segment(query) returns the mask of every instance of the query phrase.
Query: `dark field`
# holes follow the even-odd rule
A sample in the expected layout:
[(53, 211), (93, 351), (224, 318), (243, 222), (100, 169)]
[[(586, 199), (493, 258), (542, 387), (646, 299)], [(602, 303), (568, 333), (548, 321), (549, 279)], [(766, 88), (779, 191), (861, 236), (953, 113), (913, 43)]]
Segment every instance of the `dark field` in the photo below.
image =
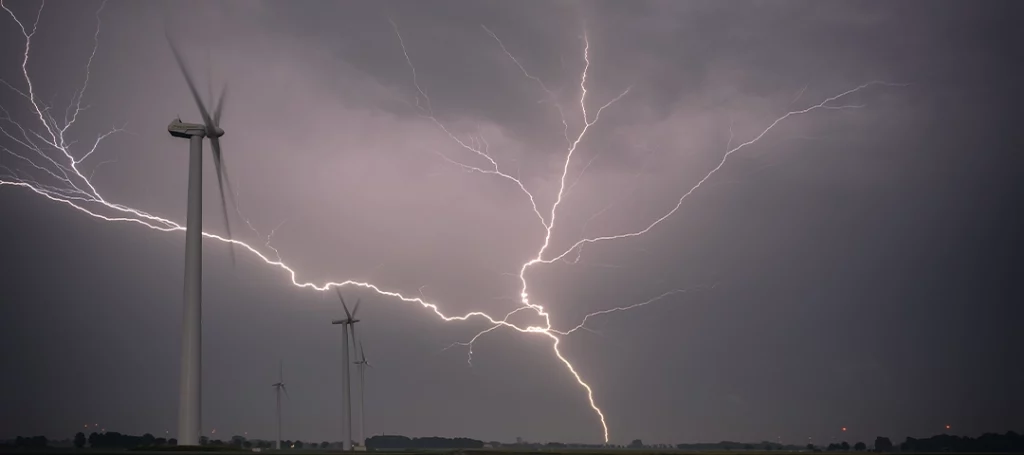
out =
[[(440, 450), (382, 451), (369, 451), (376, 455), (768, 455), (806, 453), (837, 454), (849, 455), (862, 453), (869, 454), (875, 452), (836, 452), (786, 451), (779, 450), (771, 451), (738, 450), (734, 451), (687, 451), (665, 450), (627, 450), (617, 449), (601, 450), (589, 449), (569, 450), (565, 449), (549, 450), (480, 449), (464, 450)], [(226, 448), (194, 450), (120, 450), (57, 448), (35, 449), (20, 449), (0, 448), (0, 454), (43, 453), (77, 453), (93, 455), (113, 454), (126, 455), (153, 455), (173, 453), (198, 454), (255, 453), (251, 450)], [(335, 454), (346, 453), (339, 450), (325, 449), (303, 449), (299, 450), (264, 450), (260, 453), (287, 454)], [(894, 452), (903, 455), (915, 455), (937, 454), (941, 452)], [(983, 454), (988, 452), (973, 452), (971, 453)], [(967, 452), (957, 452), (963, 454)]]

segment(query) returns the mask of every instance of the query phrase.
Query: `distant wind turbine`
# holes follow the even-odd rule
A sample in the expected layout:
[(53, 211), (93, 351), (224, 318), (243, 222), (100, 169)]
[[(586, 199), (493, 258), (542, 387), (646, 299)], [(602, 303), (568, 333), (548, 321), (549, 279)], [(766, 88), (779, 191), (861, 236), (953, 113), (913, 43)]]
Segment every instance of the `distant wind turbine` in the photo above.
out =
[(332, 320), (332, 324), (342, 326), (343, 342), (343, 370), (345, 413), (345, 437), (342, 448), (343, 451), (352, 449), (352, 423), (351, 390), (349, 333), (349, 328), (352, 327), (352, 335), (354, 341), (354, 324), (359, 321), (354, 318), (362, 301), (358, 300), (350, 313), (339, 289), (335, 288), (346, 315), (345, 319)]
[(275, 449), (280, 450), (280, 448), (282, 437), (282, 417), (281, 394), (282, 390), (287, 397), (288, 393), (283, 378), (283, 361), (279, 365), (279, 382), (271, 385), (275, 388), (276, 398), (276, 407), (277, 429), (277, 437), (275, 443)]
[[(366, 442), (365, 435), (365, 369), (372, 366), (367, 361), (361, 340), (359, 343), (359, 360), (353, 363), (357, 365), (359, 376), (360, 404), (359, 411), (360, 419), (359, 436), (361, 443), (365, 446)], [(353, 333), (353, 341), (355, 341), (354, 332)]]

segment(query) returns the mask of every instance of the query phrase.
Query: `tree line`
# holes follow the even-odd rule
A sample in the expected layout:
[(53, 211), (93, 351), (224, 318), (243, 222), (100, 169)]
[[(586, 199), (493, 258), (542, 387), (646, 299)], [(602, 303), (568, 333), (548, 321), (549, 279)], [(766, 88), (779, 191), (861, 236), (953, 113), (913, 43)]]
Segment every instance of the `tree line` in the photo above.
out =
[[(987, 433), (977, 438), (954, 436), (944, 434), (922, 439), (908, 437), (897, 448), (889, 438), (881, 436), (875, 438), (871, 450), (875, 452), (893, 452), (897, 451), (919, 453), (936, 452), (985, 453), (1024, 453), (1024, 436), (1012, 431), (1003, 434)], [(758, 443), (745, 443), (726, 441), (716, 443), (695, 443), (674, 445), (675, 449), (689, 451), (723, 451), (743, 450), (784, 451), (845, 452), (863, 452), (870, 449), (865, 442), (857, 442), (852, 445), (848, 442), (832, 443), (823, 448), (813, 444), (801, 445), (786, 445), (765, 441)], [(624, 448), (635, 449), (661, 449), (670, 448), (663, 445), (645, 445), (640, 439), (636, 439)]]
[[(177, 445), (177, 440), (173, 438), (156, 437), (149, 433), (139, 436), (112, 432), (92, 433), (88, 436), (79, 431), (70, 442), (77, 448), (127, 449), (168, 447)], [(258, 440), (250, 440), (242, 436), (233, 436), (230, 440), (211, 439), (203, 435), (200, 440), (200, 445), (208, 447), (228, 447), (242, 449), (250, 449), (255, 448), (268, 449), (274, 446), (274, 441)], [(18, 448), (42, 448), (49, 447), (51, 442), (45, 436), (25, 437), (18, 437), (4, 444), (0, 441), (0, 447), (8, 446)], [(293, 448), (331, 448), (340, 446), (340, 443), (321, 442), (321, 443), (286, 440), (282, 442), (282, 447)]]
[(485, 447), (483, 441), (467, 438), (424, 437), (420, 438), (410, 438), (405, 436), (395, 435), (380, 435), (371, 437), (366, 440), (366, 448), (370, 450), (403, 449), (477, 449)]
[(987, 433), (977, 438), (953, 436), (943, 434), (924, 439), (917, 439), (909, 437), (899, 446), (902, 451), (929, 452), (974, 452), (978, 453), (987, 452), (1024, 452), (1024, 437), (1016, 432), (1010, 431), (1005, 434)]
[[(876, 437), (872, 449), (876, 452), (903, 452), (1024, 453), (1024, 436), (1012, 431), (1003, 434), (987, 433), (975, 438), (942, 434), (922, 439), (909, 437), (897, 447), (886, 437)], [(379, 435), (366, 439), (366, 447), (370, 450), (420, 449), (480, 449), (486, 445), (483, 441), (467, 438), (424, 437), (414, 438), (398, 435)], [(85, 434), (79, 431), (71, 442), (78, 448), (86, 447), (112, 449), (152, 448), (177, 445), (176, 439), (158, 438), (149, 433), (139, 436), (110, 432)], [(806, 446), (784, 445), (765, 441), (755, 444), (724, 441), (718, 443), (678, 444), (675, 449), (692, 451), (711, 450), (799, 450), (806, 449), (819, 452), (823, 449), (812, 444)], [(265, 449), (273, 447), (273, 441), (250, 439), (240, 436), (233, 436), (229, 440), (211, 439), (204, 436), (200, 442), (203, 446)], [(31, 448), (46, 448), (52, 443), (44, 436), (23, 437), (19, 436), (11, 441), (0, 441), (0, 447)], [(282, 448), (339, 448), (340, 442), (305, 442), (297, 440), (282, 441)], [(510, 444), (491, 442), (490, 446), (512, 448), (520, 446), (556, 448), (592, 446), (580, 444), (564, 444), (559, 442)], [(867, 443), (859, 442), (852, 445), (845, 441), (840, 443), (833, 443), (824, 448), (825, 451), (844, 452), (852, 451), (862, 452), (868, 450)], [(634, 449), (653, 448), (636, 439), (625, 447)]]
[[(931, 452), (990, 453), (1024, 453), (1024, 437), (1012, 430), (1004, 434), (988, 433), (976, 438), (947, 435), (943, 434), (921, 439), (909, 437), (902, 443), (897, 448), (888, 437), (876, 437), (872, 450), (878, 452), (890, 452), (895, 451), (920, 453)], [(849, 451), (851, 446), (845, 441), (841, 443), (833, 443), (826, 447), (825, 451)], [(862, 442), (858, 442), (852, 448), (856, 451), (864, 451), (868, 447)], [(820, 450), (809, 443), (807, 449)]]

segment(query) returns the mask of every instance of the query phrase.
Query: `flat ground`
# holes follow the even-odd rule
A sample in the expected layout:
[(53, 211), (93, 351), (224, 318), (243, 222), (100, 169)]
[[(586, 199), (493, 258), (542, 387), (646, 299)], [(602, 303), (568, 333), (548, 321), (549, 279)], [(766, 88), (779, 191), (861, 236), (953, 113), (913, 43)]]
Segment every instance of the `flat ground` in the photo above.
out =
[[(794, 452), (790, 451), (748, 451), (744, 450), (728, 451), (681, 451), (663, 450), (659, 451), (611, 449), (607, 450), (589, 449), (561, 449), (529, 451), (506, 449), (472, 449), (470, 450), (419, 450), (384, 452), (369, 452), (375, 455), (771, 455), (805, 453), (810, 455), (809, 451)], [(85, 455), (103, 455), (107, 454), (128, 455), (204, 454), (247, 453), (254, 453), (249, 450), (238, 449), (190, 450), (170, 450), (156, 451), (134, 450), (69, 449), (65, 448), (31, 449), (14, 449), (0, 448), (0, 454), (59, 453), (79, 453)], [(316, 454), (339, 454), (344, 452), (332, 449), (265, 450), (261, 453), (305, 455)], [(871, 452), (823, 452), (822, 455), (835, 454), (870, 454)], [(924, 452), (916, 453), (899, 452), (899, 455), (928, 455)]]

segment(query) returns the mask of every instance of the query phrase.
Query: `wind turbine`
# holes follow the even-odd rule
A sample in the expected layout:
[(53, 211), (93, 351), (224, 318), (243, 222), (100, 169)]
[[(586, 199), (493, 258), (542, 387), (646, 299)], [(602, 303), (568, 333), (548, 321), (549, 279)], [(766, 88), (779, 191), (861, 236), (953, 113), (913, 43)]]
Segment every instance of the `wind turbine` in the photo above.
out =
[[(350, 348), (354, 354), (357, 344), (356, 329), (356, 323), (361, 321), (357, 319), (353, 319), (358, 308), (360, 302), (357, 298), (357, 302), (350, 317), (351, 322), (349, 322), (351, 339), (352, 343)], [(351, 423), (352, 410), (351, 391), (351, 386), (346, 386), (348, 416)], [(360, 426), (360, 445), (364, 444), (364, 440), (362, 438), (362, 423)], [(347, 381), (351, 382), (349, 372), (345, 376)], [(361, 399), (360, 416), (362, 416), (362, 401)], [(362, 390), (362, 382), (360, 382), (360, 390)], [(361, 352), (361, 344), (359, 344), (360, 350)], [(358, 361), (352, 363), (354, 364), (358, 363)], [(349, 431), (351, 435), (351, 427)]]
[(279, 451), (282, 438), (281, 423), (282, 418), (281, 407), (281, 392), (284, 391), (285, 395), (288, 395), (283, 378), (283, 362), (279, 364), (279, 382), (271, 385), (275, 388), (276, 396), (277, 414), (276, 412), (277, 422), (277, 438), (275, 442), (275, 449)]
[(345, 319), (332, 320), (332, 325), (342, 325), (343, 343), (343, 366), (345, 414), (345, 437), (342, 448), (343, 451), (352, 449), (352, 418), (351, 395), (351, 388), (349, 334), (349, 329), (351, 326), (353, 341), (354, 339), (354, 324), (358, 322), (354, 317), (358, 310), (361, 301), (358, 299), (351, 313), (338, 288), (335, 288), (346, 315)]
[[(222, 155), (219, 138), (225, 134), (219, 126), (226, 90), (222, 90), (212, 115), (208, 111), (197, 91), (195, 85), (173, 40), (167, 35), (168, 42), (202, 116), (203, 124), (185, 123), (177, 118), (168, 125), (168, 131), (174, 137), (190, 139), (188, 197), (183, 307), (182, 341), (178, 427), (178, 444), (184, 446), (198, 446), (200, 441), (201, 421), (201, 355), (202, 247), (202, 144), (204, 137), (210, 140), (216, 169), (227, 238), (232, 238), (227, 213), (227, 202), (224, 189), (226, 182), (230, 188)], [(231, 257), (234, 264), (234, 254), (232, 246)]]
[[(360, 422), (359, 432), (360, 440), (365, 447), (365, 368), (370, 366), (366, 359), (362, 343), (360, 340), (359, 345), (359, 360), (353, 363), (357, 365), (359, 376), (360, 404), (359, 413), (361, 421)], [(355, 341), (354, 330), (354, 324), (353, 327), (353, 341)]]

